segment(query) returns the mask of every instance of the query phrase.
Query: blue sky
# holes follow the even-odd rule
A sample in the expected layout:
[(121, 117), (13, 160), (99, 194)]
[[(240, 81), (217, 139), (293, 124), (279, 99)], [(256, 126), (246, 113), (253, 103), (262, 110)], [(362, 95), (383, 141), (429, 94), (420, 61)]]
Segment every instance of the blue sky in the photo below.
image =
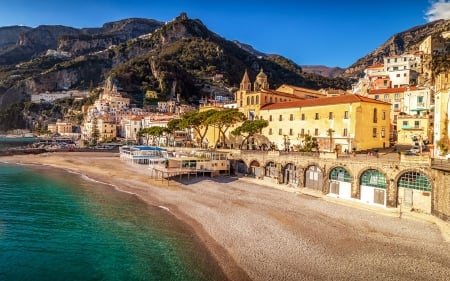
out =
[(148, 1), (126, 0), (77, 0), (1, 0), (0, 5), (0, 26), (23, 25), (34, 27), (41, 25), (63, 25), (77, 27), (98, 27), (107, 22), (133, 17), (149, 18), (164, 21), (170, 21), (182, 12), (186, 12), (189, 18), (200, 19), (209, 29), (227, 39), (236, 40), (251, 45), (262, 52), (282, 55), (301, 65), (321, 65), (347, 67), (385, 42), (391, 35), (439, 18), (450, 19), (450, 0), (379, 0), (375, 1), (357, 0), (319, 0), (309, 1), (297, 0), (260, 1), (230, 0), (226, 1), (174, 0)]

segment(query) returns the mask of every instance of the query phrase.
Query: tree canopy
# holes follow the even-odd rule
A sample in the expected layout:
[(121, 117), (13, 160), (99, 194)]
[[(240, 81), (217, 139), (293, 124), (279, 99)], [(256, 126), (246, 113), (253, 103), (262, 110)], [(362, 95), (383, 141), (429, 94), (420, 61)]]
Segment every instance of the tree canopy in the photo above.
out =
[(243, 140), (241, 144), (242, 146), (246, 141), (248, 144), (248, 139), (258, 133), (262, 133), (261, 132), (262, 129), (268, 126), (268, 121), (266, 120), (247, 120), (242, 123), (242, 125), (236, 128), (232, 131), (231, 132), (232, 135), (237, 136), (242, 136)]

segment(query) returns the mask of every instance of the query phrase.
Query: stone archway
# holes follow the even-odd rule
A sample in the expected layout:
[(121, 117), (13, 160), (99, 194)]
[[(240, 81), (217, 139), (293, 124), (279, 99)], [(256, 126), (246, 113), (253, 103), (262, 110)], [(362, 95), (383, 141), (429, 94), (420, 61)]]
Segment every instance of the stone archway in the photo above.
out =
[(288, 185), (290, 185), (294, 187), (297, 187), (299, 182), (298, 175), (297, 167), (292, 163), (289, 163), (285, 165), (283, 169), (283, 182)]
[(351, 199), (352, 187), (351, 176), (347, 169), (343, 167), (338, 166), (331, 169), (329, 173), (329, 194), (345, 199)]
[(388, 182), (384, 173), (380, 172), (379, 170), (370, 168), (363, 171), (359, 179), (359, 186), (360, 200), (365, 203), (370, 204), (377, 204), (381, 205), (386, 206), (387, 198), (387, 192)]
[(246, 163), (242, 160), (234, 160), (230, 162), (231, 169), (230, 170), (231, 175), (232, 174), (235, 174), (236, 176), (240, 176), (244, 175), (248, 173), (248, 168)]
[(320, 191), (322, 191), (323, 187), (323, 182), (324, 176), (322, 171), (318, 166), (314, 165), (309, 165), (305, 171), (304, 178), (304, 187)]
[(398, 176), (396, 182), (398, 189), (398, 204), (404, 206), (408, 208), (414, 209), (422, 211), (426, 213), (431, 213), (432, 191), (433, 190), (431, 178), (423, 172), (415, 170), (408, 170), (410, 171), (405, 171)]
[(254, 160), (250, 162), (249, 169), (249, 174), (258, 178), (259, 178), (263, 177), (264, 173), (264, 169), (261, 168), (259, 162), (255, 160)]

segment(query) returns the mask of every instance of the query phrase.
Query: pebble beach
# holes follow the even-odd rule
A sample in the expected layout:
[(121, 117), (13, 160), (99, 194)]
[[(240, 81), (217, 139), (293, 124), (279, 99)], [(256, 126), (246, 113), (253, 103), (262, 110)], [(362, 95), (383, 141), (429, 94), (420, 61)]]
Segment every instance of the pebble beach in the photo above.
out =
[(251, 180), (229, 177), (204, 177), (176, 178), (170, 182), (152, 179), (146, 166), (129, 164), (120, 160), (117, 153), (58, 152), (34, 155), (0, 156), (0, 162), (8, 163), (45, 165), (82, 174), (90, 178), (110, 185), (118, 190), (135, 194), (146, 203), (161, 207), (191, 227), (193, 233), (204, 243), (230, 280), (446, 280), (450, 274), (450, 244), (448, 238), (439, 226), (431, 220), (421, 219), (417, 217), (399, 216), (383, 208), (378, 211), (339, 203), (325, 198), (263, 185)]

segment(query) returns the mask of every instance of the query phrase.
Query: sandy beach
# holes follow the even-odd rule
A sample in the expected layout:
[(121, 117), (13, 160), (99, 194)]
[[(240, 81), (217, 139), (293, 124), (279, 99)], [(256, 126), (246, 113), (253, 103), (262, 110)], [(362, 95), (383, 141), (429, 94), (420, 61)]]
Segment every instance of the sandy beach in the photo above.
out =
[(401, 218), (384, 208), (377, 211), (334, 202), (323, 198), (257, 184), (253, 181), (228, 177), (193, 177), (179, 181), (159, 181), (149, 178), (150, 173), (146, 166), (137, 166), (121, 161), (117, 153), (64, 152), (34, 155), (0, 156), (0, 162), (46, 165), (79, 173), (101, 182), (107, 183), (122, 191), (133, 193), (149, 204), (163, 207), (180, 220), (191, 226), (192, 230), (211, 252), (230, 280), (446, 280), (450, 274), (450, 244), (437, 225), (430, 220), (415, 219), (405, 216)]

